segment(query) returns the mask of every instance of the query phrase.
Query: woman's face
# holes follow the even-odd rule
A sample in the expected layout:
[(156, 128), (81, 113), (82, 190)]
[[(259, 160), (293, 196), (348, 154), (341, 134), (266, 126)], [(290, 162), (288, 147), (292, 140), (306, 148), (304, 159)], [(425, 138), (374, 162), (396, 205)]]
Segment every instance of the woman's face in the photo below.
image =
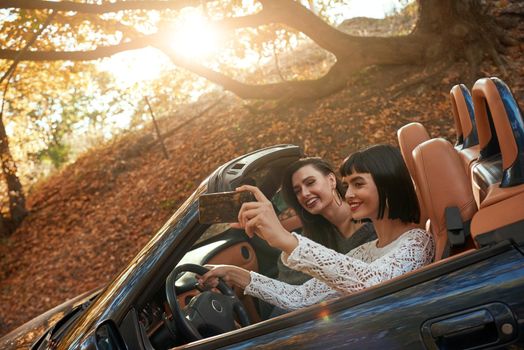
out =
[(325, 175), (318, 170), (312, 165), (306, 165), (296, 171), (292, 176), (292, 184), (294, 192), (300, 205), (311, 214), (321, 214), (326, 208), (334, 203), (333, 190), (336, 185), (336, 179), (334, 174)]
[(377, 188), (370, 173), (358, 173), (356, 172), (342, 178), (343, 184), (348, 187), (344, 198), (349, 205), (354, 219), (360, 220), (365, 218), (374, 219), (378, 218), (379, 202), (379, 197)]

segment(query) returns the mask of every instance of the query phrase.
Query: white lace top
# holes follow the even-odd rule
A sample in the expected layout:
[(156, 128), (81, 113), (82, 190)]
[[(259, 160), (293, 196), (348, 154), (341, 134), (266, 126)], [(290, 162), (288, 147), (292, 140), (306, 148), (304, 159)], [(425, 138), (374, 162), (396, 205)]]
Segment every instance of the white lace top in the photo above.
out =
[(284, 309), (292, 310), (316, 304), (322, 301), (364, 289), (421, 267), (431, 262), (434, 255), (434, 242), (431, 234), (421, 229), (413, 229), (406, 232), (387, 246), (380, 248), (376, 247), (377, 240), (366, 243), (352, 250), (345, 255), (336, 252), (298, 234), (294, 234), (298, 241), (298, 245), (286, 259), (286, 254), (281, 254), (284, 264), (296, 270), (302, 271), (315, 277), (301, 285), (291, 285), (250, 271), (251, 281), (245, 289), (244, 293), (251, 295)]

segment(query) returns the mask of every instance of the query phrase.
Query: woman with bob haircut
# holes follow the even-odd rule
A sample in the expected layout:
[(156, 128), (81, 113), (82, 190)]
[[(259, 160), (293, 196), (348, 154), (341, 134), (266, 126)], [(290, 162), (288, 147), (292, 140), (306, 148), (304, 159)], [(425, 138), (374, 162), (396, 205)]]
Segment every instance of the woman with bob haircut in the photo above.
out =
[(241, 186), (237, 190), (249, 190), (255, 195), (257, 202), (244, 203), (239, 214), (239, 223), (234, 225), (245, 229), (248, 235), (261, 237), (270, 245), (283, 251), (281, 259), (288, 267), (310, 274), (314, 278), (299, 286), (290, 285), (235, 266), (223, 265), (215, 266), (200, 278), (200, 284), (215, 286), (219, 276), (229, 283), (244, 289), (244, 293), (258, 298), (285, 309), (292, 310), (312, 305), (325, 300), (359, 291), (417, 269), (432, 262), (434, 254), (434, 242), (431, 234), (417, 227), (420, 216), (418, 202), (409, 173), (398, 149), (388, 145), (377, 145), (354, 153), (347, 158), (341, 166), (343, 181), (347, 186), (345, 198), (351, 209), (354, 219), (371, 219), (378, 238), (353, 249), (346, 255), (338, 253), (302, 236), (286, 231), (280, 223), (270, 203), (258, 188), (251, 186)]
[[(349, 187), (350, 184), (348, 180), (353, 173), (370, 174), (377, 189), (379, 199), (377, 219), (383, 219), (387, 208), (388, 215), (387, 219), (399, 219), (404, 223), (413, 223), (418, 224), (420, 220), (420, 209), (416, 193), (408, 170), (398, 149), (388, 145), (376, 145), (361, 151), (357, 151), (345, 160), (340, 167), (339, 171), (344, 180), (344, 185)], [(346, 193), (346, 201), (351, 205), (352, 191)], [(351, 207), (353, 212), (358, 208)]]

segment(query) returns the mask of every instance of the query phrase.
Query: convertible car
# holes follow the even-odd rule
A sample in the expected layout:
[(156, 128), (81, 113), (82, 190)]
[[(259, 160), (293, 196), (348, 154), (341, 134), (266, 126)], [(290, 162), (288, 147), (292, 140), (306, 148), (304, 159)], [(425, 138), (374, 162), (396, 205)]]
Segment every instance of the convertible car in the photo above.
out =
[(440, 138), (431, 139), (421, 124), (411, 123), (398, 130), (399, 144), (417, 189), (424, 217), (423, 223), (434, 235), (437, 245), (435, 262), (418, 270), (359, 292), (272, 318), (268, 317), (271, 307), (221, 282), (217, 288), (203, 289), (197, 285), (195, 275), (203, 273), (205, 264), (224, 263), (236, 265), (274, 277), (279, 252), (258, 238), (250, 238), (241, 230), (231, 228), (229, 224), (203, 224), (199, 222), (199, 197), (204, 194), (231, 190), (243, 183), (255, 184), (270, 198), (278, 192), (282, 170), (290, 163), (303, 155), (299, 146), (279, 145), (255, 151), (222, 165), (205, 180), (122, 272), (103, 288), (80, 296), (38, 317), (0, 339), (0, 349), (253, 349), (336, 349), (341, 348), (422, 349), (524, 348), (524, 179), (524, 125), (521, 112), (508, 87), (498, 78), (486, 78), (478, 81), (470, 93), (464, 85), (456, 85), (450, 93), (458, 141), (454, 144)]

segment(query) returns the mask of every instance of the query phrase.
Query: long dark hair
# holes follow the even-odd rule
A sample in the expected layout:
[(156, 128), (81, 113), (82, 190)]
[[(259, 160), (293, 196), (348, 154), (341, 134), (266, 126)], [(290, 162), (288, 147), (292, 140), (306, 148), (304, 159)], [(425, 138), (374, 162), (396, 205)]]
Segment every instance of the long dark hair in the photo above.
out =
[(388, 219), (399, 219), (405, 223), (419, 223), (420, 219), (420, 209), (416, 193), (406, 165), (398, 148), (390, 145), (376, 145), (366, 149), (353, 153), (344, 161), (340, 168), (340, 172), (342, 176), (348, 176), (355, 172), (371, 174), (377, 188), (379, 199), (379, 207), (377, 219), (382, 219), (384, 216), (386, 205), (388, 206)]
[(293, 209), (299, 217), (303, 225), (303, 232), (305, 236), (329, 248), (338, 250), (336, 237), (339, 233), (336, 227), (321, 215), (315, 215), (310, 213), (301, 206), (298, 201), (293, 188), (292, 179), (293, 174), (304, 166), (311, 165), (322, 174), (326, 176), (331, 174), (335, 175), (336, 181), (336, 189), (343, 200), (345, 192), (345, 188), (340, 180), (336, 175), (330, 164), (321, 158), (313, 157), (302, 158), (290, 164), (284, 171), (282, 181), (282, 194), (287, 205)]

